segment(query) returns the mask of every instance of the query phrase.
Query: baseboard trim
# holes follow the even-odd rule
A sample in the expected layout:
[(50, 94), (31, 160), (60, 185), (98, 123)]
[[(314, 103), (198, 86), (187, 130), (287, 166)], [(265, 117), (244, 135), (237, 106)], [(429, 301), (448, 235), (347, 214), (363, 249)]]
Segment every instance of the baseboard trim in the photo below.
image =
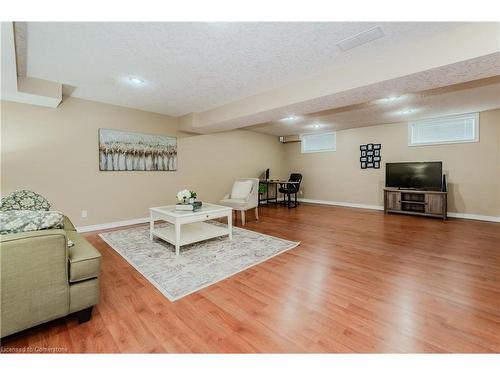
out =
[[(357, 208), (377, 210), (384, 210), (383, 206), (362, 204), (346, 202), (342, 202), (310, 199), (302, 198), (297, 199), (301, 202), (308, 203), (330, 205)], [(500, 217), (491, 216), (475, 214), (448, 212), (449, 217), (464, 219), (484, 221), (495, 222), (500, 222)]]
[(142, 217), (144, 218), (139, 218), (121, 221), (99, 224), (83, 226), (76, 227), (78, 233), (95, 231), (120, 227), (130, 225), (140, 224), (149, 222), (149, 217)]
[(495, 222), (500, 222), (500, 217), (490, 216), (484, 215), (470, 214), (464, 213), (448, 212), (448, 216), (451, 217), (465, 219)]
[(310, 203), (318, 204), (331, 205), (347, 207), (356, 208), (368, 209), (377, 210), (384, 210), (383, 206), (373, 205), (362, 204), (346, 202), (331, 201), (321, 200), (310, 199), (302, 198), (298, 198), (299, 202)]

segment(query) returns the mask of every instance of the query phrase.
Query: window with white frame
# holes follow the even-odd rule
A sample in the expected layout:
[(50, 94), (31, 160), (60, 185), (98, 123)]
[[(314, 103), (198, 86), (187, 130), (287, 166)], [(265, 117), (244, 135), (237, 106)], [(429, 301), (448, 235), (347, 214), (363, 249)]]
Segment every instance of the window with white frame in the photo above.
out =
[(437, 118), (420, 120), (408, 123), (408, 142), (409, 146), (433, 145), (442, 144), (462, 143), (479, 142), (479, 113), (472, 113), (470, 114), (456, 115)]
[(310, 134), (305, 134), (301, 135), (301, 153), (307, 153), (336, 151), (336, 132), (326, 132), (328, 133)]

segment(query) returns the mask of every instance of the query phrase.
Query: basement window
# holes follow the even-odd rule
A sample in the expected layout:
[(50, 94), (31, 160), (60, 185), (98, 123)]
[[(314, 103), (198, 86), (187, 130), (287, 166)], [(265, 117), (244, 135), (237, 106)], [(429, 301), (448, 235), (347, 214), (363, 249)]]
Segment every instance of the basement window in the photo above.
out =
[(304, 153), (327, 152), (332, 151), (336, 151), (336, 132), (327, 132), (329, 133), (313, 134), (305, 134), (301, 135), (301, 152)]
[(434, 145), (445, 144), (464, 143), (479, 142), (479, 113), (466, 114), (442, 117), (438, 118), (415, 121), (408, 124), (408, 146)]

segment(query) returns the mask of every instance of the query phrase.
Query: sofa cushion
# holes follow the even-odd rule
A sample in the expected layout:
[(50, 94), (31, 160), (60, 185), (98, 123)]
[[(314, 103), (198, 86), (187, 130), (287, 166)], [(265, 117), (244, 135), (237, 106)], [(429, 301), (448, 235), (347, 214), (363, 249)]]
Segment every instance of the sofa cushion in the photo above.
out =
[(246, 199), (249, 195), (253, 185), (253, 183), (250, 179), (245, 181), (235, 181), (232, 188), (231, 195), (230, 194), (231, 199)]
[(7, 196), (1, 199), (0, 207), (0, 211), (23, 210), (30, 210), (37, 211), (41, 210), (48, 211), (51, 206), (50, 202), (42, 196), (34, 192), (27, 190), (18, 190), (11, 193)]
[(98, 277), (100, 271), (101, 255), (95, 248), (78, 233), (73, 231), (66, 231), (67, 238), (74, 242), (74, 246), (68, 248), (69, 258), (69, 282), (76, 282), (92, 278)]
[(0, 212), (0, 234), (9, 234), (41, 230), (50, 229), (61, 229), (64, 225), (64, 217), (60, 212), (52, 211), (42, 211), (20, 210), (15, 211), (10, 211)]

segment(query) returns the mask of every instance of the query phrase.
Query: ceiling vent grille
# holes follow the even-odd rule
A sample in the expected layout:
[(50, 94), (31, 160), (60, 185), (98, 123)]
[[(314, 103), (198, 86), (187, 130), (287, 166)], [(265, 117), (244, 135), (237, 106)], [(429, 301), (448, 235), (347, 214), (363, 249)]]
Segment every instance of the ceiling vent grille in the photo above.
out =
[(380, 38), (385, 36), (384, 30), (379, 26), (370, 29), (359, 33), (353, 36), (340, 41), (337, 45), (342, 51), (346, 51), (359, 46)]

